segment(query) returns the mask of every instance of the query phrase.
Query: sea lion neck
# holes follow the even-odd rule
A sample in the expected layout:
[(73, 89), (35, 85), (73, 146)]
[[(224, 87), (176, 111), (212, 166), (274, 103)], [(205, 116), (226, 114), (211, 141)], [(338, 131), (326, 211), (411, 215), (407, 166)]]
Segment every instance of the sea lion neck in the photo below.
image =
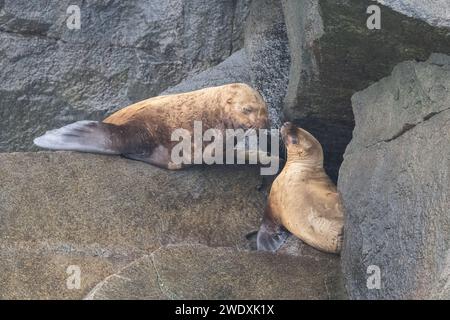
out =
[(287, 159), (285, 167), (288, 167), (293, 169), (297, 169), (303, 171), (318, 171), (323, 170), (323, 163), (322, 161), (307, 159), (301, 159), (290, 157), (288, 154), (288, 159)]
[(293, 147), (286, 146), (286, 153), (287, 159), (286, 163), (291, 163), (313, 168), (316, 167), (323, 168), (323, 155), (320, 145), (315, 148), (311, 148), (306, 151)]

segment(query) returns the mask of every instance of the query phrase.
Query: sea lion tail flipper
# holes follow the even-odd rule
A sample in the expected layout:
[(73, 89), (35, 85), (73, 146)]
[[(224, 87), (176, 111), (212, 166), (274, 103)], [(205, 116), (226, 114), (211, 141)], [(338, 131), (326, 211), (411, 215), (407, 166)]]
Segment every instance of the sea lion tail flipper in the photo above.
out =
[(289, 236), (290, 234), (283, 226), (277, 223), (270, 218), (266, 216), (263, 220), (262, 224), (258, 232), (257, 237), (257, 251), (267, 251), (274, 252), (278, 250), (283, 244)]
[(65, 126), (58, 129), (47, 131), (44, 135), (34, 139), (34, 144), (42, 148), (57, 150), (77, 151), (107, 154), (121, 154), (119, 146), (115, 146), (114, 141), (117, 141), (120, 134), (120, 130), (118, 126), (111, 124), (95, 121), (79, 121)]

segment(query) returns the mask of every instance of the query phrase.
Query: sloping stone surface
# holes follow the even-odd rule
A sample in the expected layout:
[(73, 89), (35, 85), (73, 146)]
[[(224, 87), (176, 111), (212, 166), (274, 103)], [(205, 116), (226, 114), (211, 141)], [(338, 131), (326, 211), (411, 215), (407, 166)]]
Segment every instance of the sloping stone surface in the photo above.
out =
[[(258, 228), (266, 199), (265, 195), (257, 190), (260, 180), (258, 168), (245, 166), (222, 166), (198, 167), (176, 172), (164, 170), (142, 163), (115, 157), (65, 152), (0, 154), (0, 256), (0, 270), (0, 298), (20, 297), (33, 298), (81, 298), (97, 283), (122, 266), (166, 244), (182, 242), (197, 243), (212, 246), (248, 247), (248, 241), (244, 236)], [(66, 268), (71, 264), (79, 265), (85, 277), (80, 290), (69, 291), (65, 288)]]
[[(339, 257), (318, 252), (294, 237), (290, 237), (277, 255), (267, 255), (250, 251), (255, 249), (254, 232), (258, 229), (266, 201), (266, 193), (258, 190), (261, 180), (258, 167), (242, 166), (202, 166), (174, 172), (118, 157), (66, 152), (0, 154), (0, 267), (0, 299), (80, 299), (106, 278), (115, 280), (106, 287), (114, 291), (117, 298), (137, 298), (156, 299), (173, 297), (154, 286), (155, 274), (144, 259), (144, 267), (138, 262), (131, 268), (134, 279), (131, 288), (128, 279), (132, 276), (122, 275), (119, 270), (146, 255), (158, 257), (158, 269), (167, 271), (167, 284), (180, 285), (177, 296), (207, 298), (269, 298), (334, 298), (342, 293), (331, 289), (339, 272)], [(257, 276), (250, 276), (259, 267), (263, 271), (259, 277), (271, 277), (280, 271), (282, 284), (306, 272), (283, 294), (281, 284), (271, 284), (272, 288), (265, 293), (266, 283), (261, 284), (257, 292), (252, 292), (251, 283)], [(80, 267), (81, 288), (71, 288), (66, 285), (72, 274), (66, 272), (70, 266)], [(209, 272), (209, 276), (198, 287), (200, 291), (191, 291), (193, 283)], [(214, 269), (228, 274), (228, 278), (214, 279)], [(301, 281), (306, 286), (312, 281), (313, 286), (295, 290), (293, 286)], [(183, 287), (180, 276), (188, 272), (191, 278)], [(180, 249), (164, 247), (180, 243), (187, 244)], [(321, 273), (309, 280), (311, 269)], [(230, 247), (215, 251), (213, 247)], [(233, 267), (228, 271), (226, 263)], [(210, 264), (203, 266), (209, 258)], [(109, 297), (105, 293), (98, 297)], [(326, 279), (327, 287), (321, 281)]]
[[(396, 67), (391, 76), (356, 94), (353, 98), (356, 125), (352, 142), (347, 149), (340, 172), (338, 188), (342, 194), (346, 211), (344, 250), (342, 256), (342, 264), (350, 299), (450, 299), (449, 275), (450, 221), (450, 56), (436, 54), (426, 62), (405, 62)], [(378, 266), (381, 272), (381, 288), (369, 290), (366, 285), (368, 277), (367, 271), (369, 266)]]
[[(123, 256), (115, 257), (102, 256), (101, 250), (97, 251), (101, 254), (86, 254), (84, 250), (67, 250), (68, 244), (61, 245), (58, 249), (47, 246), (41, 247), (24, 243), (13, 243), (3, 243), (0, 247), (0, 267), (2, 271), (0, 275), (0, 299), (34, 299), (44, 300), (49, 299), (80, 299), (102, 279), (126, 265), (130, 262), (130, 257)], [(70, 268), (74, 266), (79, 267), (80, 275), (80, 287), (68, 285), (68, 281), (72, 285), (71, 277), (75, 274)]]
[(116, 274), (110, 276), (102, 282), (88, 295), (86, 299), (144, 299), (155, 298), (178, 299), (341, 299), (345, 298), (340, 277), (338, 258), (330, 259), (316, 259), (308, 257), (295, 257), (284, 255), (255, 252), (241, 251), (229, 248), (212, 248), (196, 245), (177, 245), (162, 248), (149, 255), (138, 260)]

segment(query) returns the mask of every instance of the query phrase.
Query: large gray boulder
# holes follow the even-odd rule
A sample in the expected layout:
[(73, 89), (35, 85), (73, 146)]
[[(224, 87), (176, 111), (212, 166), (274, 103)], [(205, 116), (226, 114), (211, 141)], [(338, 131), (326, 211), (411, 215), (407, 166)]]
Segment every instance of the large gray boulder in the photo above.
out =
[(391, 73), (394, 66), (403, 61), (414, 59), (426, 60), (432, 52), (450, 53), (450, 32), (448, 28), (440, 28), (434, 27), (419, 19), (406, 16), (381, 4), (381, 30), (369, 30), (366, 23), (369, 16), (366, 12), (367, 8), (377, 2), (368, 0), (282, 0), (291, 55), (291, 63), (287, 93), (285, 99), (284, 112), (286, 119), (293, 121), (314, 134), (323, 145), (325, 153), (325, 168), (332, 178), (336, 180), (343, 153), (350, 140), (354, 123), (351, 105), (351, 96)]
[(246, 83), (251, 85), (251, 81), (249, 64), (244, 49), (241, 49), (233, 54), (221, 63), (204, 71), (187, 78), (180, 83), (162, 92), (161, 95), (187, 92), (213, 86), (218, 86), (231, 83)]
[[(32, 149), (33, 138), (52, 128), (82, 119), (102, 119), (106, 114), (134, 102), (156, 95), (190, 75), (220, 63), (243, 45), (243, 24), (248, 13), (248, 0), (224, 1), (220, 0), (118, 1), (90, 1), (54, 0), (42, 2), (23, 0), (0, 0), (0, 119), (2, 128), (0, 132), (0, 151), (22, 151)], [(81, 30), (71, 30), (66, 27), (67, 9), (71, 5), (79, 5), (81, 10)]]
[(160, 248), (153, 253), (134, 262), (119, 272), (108, 277), (91, 291), (86, 298), (94, 300), (115, 299), (272, 299), (345, 299), (345, 294), (337, 259), (314, 259), (314, 257), (297, 257), (256, 252), (240, 251), (230, 248), (212, 248), (196, 245), (178, 245)]
[[(338, 188), (342, 194), (346, 210), (345, 235), (342, 263), (348, 293), (352, 299), (450, 299), (450, 256), (450, 183), (450, 56), (435, 54), (426, 62), (405, 62), (394, 68), (392, 75), (354, 95), (352, 100), (356, 124), (353, 140), (346, 151), (340, 172)], [(373, 275), (374, 270), (372, 266), (378, 267), (381, 272), (381, 289), (371, 289), (366, 286), (368, 278)]]
[(376, 0), (382, 4), (390, 7), (397, 11), (409, 16), (417, 18), (423, 20), (432, 25), (450, 27), (450, 2), (445, 0), (432, 1), (414, 0)]
[(301, 0), (283, 0), (283, 5), (292, 59), (289, 87), (285, 102), (285, 113), (291, 118), (302, 117), (311, 117), (351, 123), (353, 118), (351, 113), (350, 98), (354, 93), (390, 74), (394, 66), (403, 61), (413, 59), (426, 60), (432, 52), (450, 52), (450, 40), (449, 29), (433, 27), (422, 21), (401, 14), (387, 7), (380, 5), (382, 22), (380, 30), (370, 30), (365, 23), (369, 15), (365, 12), (374, 1), (340, 0), (315, 0), (311, 1)]

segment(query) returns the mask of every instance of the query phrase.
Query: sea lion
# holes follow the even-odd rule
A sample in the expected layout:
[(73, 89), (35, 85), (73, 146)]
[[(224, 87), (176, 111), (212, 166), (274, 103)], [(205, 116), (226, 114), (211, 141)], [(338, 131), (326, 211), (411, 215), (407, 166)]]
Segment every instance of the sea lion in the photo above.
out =
[(323, 151), (319, 142), (308, 132), (288, 122), (281, 127), (281, 135), (285, 145), (287, 154), (287, 161), (282, 171), (272, 184), (262, 224), (257, 235), (257, 246), (258, 250), (270, 251), (274, 252), (282, 245), (291, 232), (306, 243), (322, 251), (333, 253), (339, 253), (341, 249), (343, 232), (343, 219), (344, 215), (342, 201), (336, 187), (324, 171), (323, 164)]
[(171, 150), (178, 141), (171, 141), (171, 133), (177, 129), (185, 129), (192, 132), (194, 127), (194, 121), (201, 121), (203, 132), (209, 129), (216, 129), (222, 132), (228, 129), (259, 129), (268, 127), (268, 114), (266, 104), (259, 93), (248, 85), (241, 83), (235, 83), (221, 86), (207, 88), (190, 92), (178, 94), (159, 96), (135, 103), (116, 112), (100, 122), (96, 121), (79, 121), (55, 130), (48, 131), (42, 136), (35, 139), (34, 143), (39, 147), (56, 150), (64, 150), (121, 155), (131, 159), (143, 161), (153, 165), (169, 169), (179, 169), (185, 165), (171, 161)]

